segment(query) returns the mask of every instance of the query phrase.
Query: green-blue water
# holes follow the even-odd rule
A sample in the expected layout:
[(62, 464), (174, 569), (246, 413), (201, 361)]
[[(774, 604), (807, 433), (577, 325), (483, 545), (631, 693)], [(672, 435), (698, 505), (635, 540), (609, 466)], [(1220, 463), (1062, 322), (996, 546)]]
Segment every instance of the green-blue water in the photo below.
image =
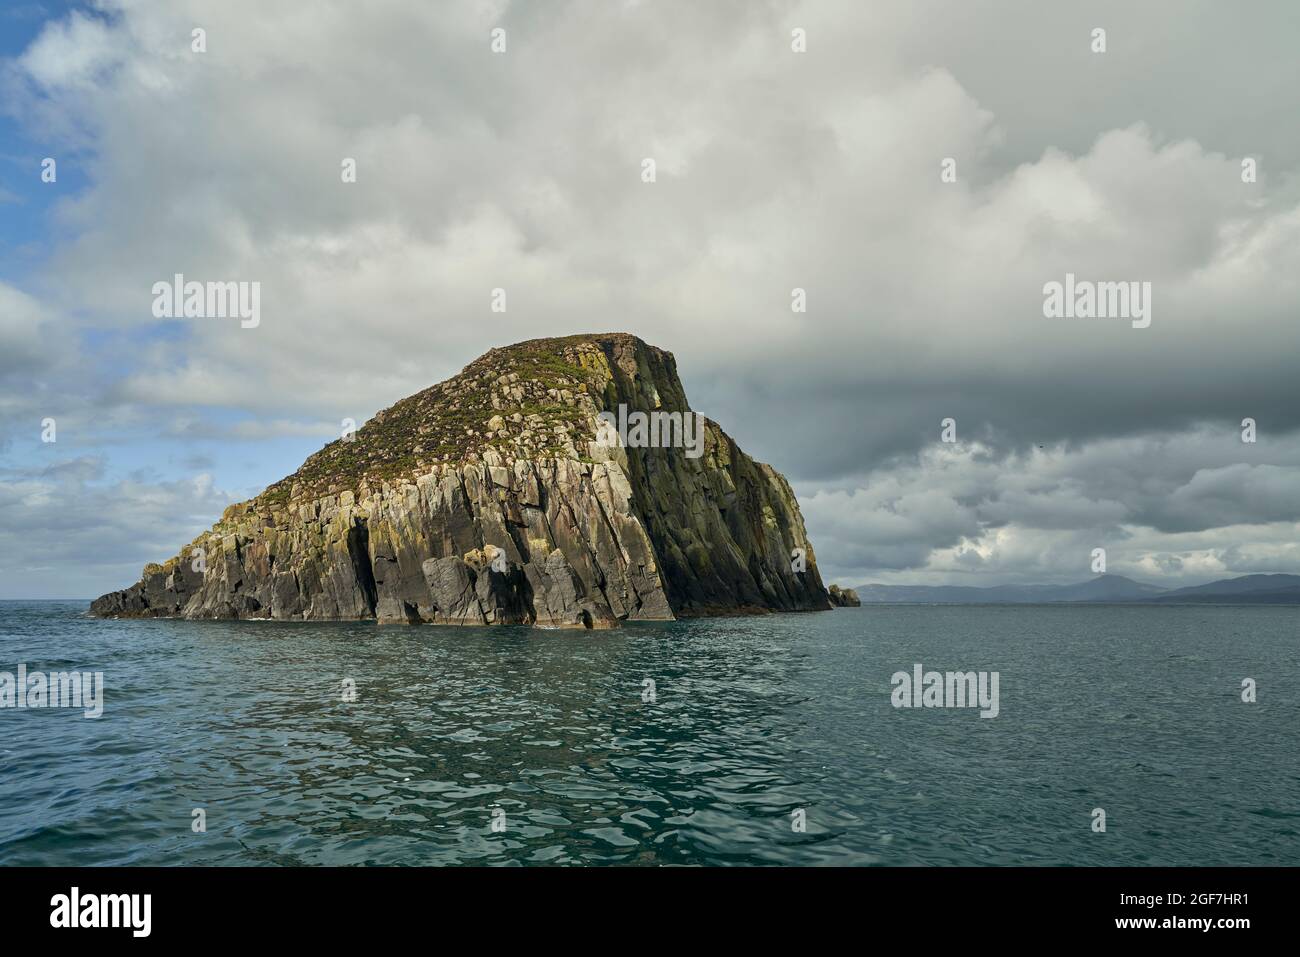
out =
[[(1282, 607), (1005, 606), (878, 606), (816, 614), (636, 625), (608, 633), (256, 622), (98, 621), (83, 617), (85, 603), (0, 603), (0, 670), (102, 670), (106, 684), (104, 717), (90, 721), (74, 710), (0, 710), (0, 863), (9, 864), (1159, 864), (1300, 864), (1300, 614)], [(1001, 714), (989, 721), (972, 710), (895, 710), (890, 703), (890, 676), (920, 661), (927, 669), (999, 671)], [(1258, 681), (1258, 702), (1242, 703), (1239, 687), (1246, 676)], [(1095, 806), (1107, 811), (1106, 833), (1091, 831)], [(206, 810), (206, 834), (190, 829), (194, 808)], [(805, 810), (807, 832), (792, 831), (792, 811)], [(343, 702), (342, 681), (356, 682), (357, 701)], [(656, 682), (656, 703), (641, 700), (647, 677)], [(504, 832), (490, 829), (497, 808), (504, 812)]]

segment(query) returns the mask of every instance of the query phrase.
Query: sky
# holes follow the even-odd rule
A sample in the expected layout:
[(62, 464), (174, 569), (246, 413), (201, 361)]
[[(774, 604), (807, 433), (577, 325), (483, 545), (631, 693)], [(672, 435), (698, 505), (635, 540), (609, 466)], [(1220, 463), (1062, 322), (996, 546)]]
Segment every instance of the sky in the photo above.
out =
[[(628, 2), (375, 0), (371, 3), (155, 0), (78, 3), (13, 0), (0, 7), (0, 598), (91, 597), (129, 584), (240, 501), (290, 472), (341, 428), (453, 374), (488, 348), (542, 336), (625, 330), (674, 353), (692, 405), (792, 480), (826, 581), (982, 585), (1086, 580), (1100, 546), (1109, 572), (1172, 587), (1257, 572), (1300, 572), (1300, 88), (1295, 81), (1300, 9), (1292, 0), (1100, 2)], [(155, 318), (152, 286), (174, 276), (261, 284), (261, 320)], [(1151, 320), (1045, 317), (1044, 286), (1069, 274), (1088, 281), (1151, 283)], [(507, 290), (507, 312), (490, 311), (494, 288)]]

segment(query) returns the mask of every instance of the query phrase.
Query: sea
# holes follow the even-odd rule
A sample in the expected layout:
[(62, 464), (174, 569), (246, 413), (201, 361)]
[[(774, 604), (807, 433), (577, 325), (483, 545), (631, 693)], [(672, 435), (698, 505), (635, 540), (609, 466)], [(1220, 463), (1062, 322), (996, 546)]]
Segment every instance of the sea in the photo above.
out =
[[(1276, 606), (1010, 605), (878, 605), (816, 613), (645, 623), (600, 632), (333, 623), (94, 620), (85, 602), (0, 602), (0, 673), (100, 672), (103, 677), (102, 715), (56, 707), (0, 707), (0, 865), (874, 865), (1300, 865), (1300, 609)], [(927, 671), (997, 674), (998, 707), (896, 707), (899, 674), (911, 675)]]

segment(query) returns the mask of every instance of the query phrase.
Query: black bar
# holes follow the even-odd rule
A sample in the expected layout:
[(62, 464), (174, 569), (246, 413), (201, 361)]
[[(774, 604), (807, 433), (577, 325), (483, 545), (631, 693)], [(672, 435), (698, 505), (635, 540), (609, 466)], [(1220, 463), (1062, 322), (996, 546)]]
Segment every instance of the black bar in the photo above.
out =
[[(695, 921), (760, 939), (774, 929), (842, 930), (864, 940), (965, 941), (970, 944), (1041, 939), (1084, 940), (1098, 938), (1187, 942), (1195, 939), (1230, 945), (1257, 931), (1284, 932), (1296, 870), (1279, 868), (1011, 868), (891, 869), (681, 868), (612, 869), (348, 868), (0, 868), (0, 912), (6, 945), (30, 939), (93, 941), (238, 943), (286, 941), (296, 944), (425, 940), (432, 929), (445, 947), (453, 944), (449, 932), (494, 943), (505, 937), (570, 940), (604, 929), (628, 946), (690, 942)], [(68, 897), (75, 886), (83, 905), (89, 895), (149, 894), (149, 936), (136, 938), (132, 928), (51, 927), (56, 895)], [(1120, 926), (1119, 921), (1154, 921), (1154, 926)]]

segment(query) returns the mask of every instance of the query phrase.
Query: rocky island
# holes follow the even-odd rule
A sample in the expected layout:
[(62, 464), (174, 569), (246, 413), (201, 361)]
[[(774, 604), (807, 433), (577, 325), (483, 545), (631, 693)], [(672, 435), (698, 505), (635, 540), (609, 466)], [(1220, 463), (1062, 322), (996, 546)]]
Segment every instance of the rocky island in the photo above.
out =
[[(399, 402), (307, 459), (300, 469), (249, 501), (228, 507), (220, 521), (164, 563), (146, 565), (140, 582), (94, 600), (94, 616), (330, 620), (373, 619), (382, 622), (604, 628), (625, 620), (830, 609), (795, 496), (782, 474), (748, 457), (720, 427), (691, 411), (671, 354), (624, 333), (533, 340), (487, 352), (454, 377)], [(691, 418), (701, 426), (692, 448), (602, 434), (602, 421), (635, 419), (636, 412)]]
[(855, 590), (851, 588), (841, 589), (836, 583), (829, 586), (828, 595), (830, 603), (836, 607), (861, 607), (861, 602)]

